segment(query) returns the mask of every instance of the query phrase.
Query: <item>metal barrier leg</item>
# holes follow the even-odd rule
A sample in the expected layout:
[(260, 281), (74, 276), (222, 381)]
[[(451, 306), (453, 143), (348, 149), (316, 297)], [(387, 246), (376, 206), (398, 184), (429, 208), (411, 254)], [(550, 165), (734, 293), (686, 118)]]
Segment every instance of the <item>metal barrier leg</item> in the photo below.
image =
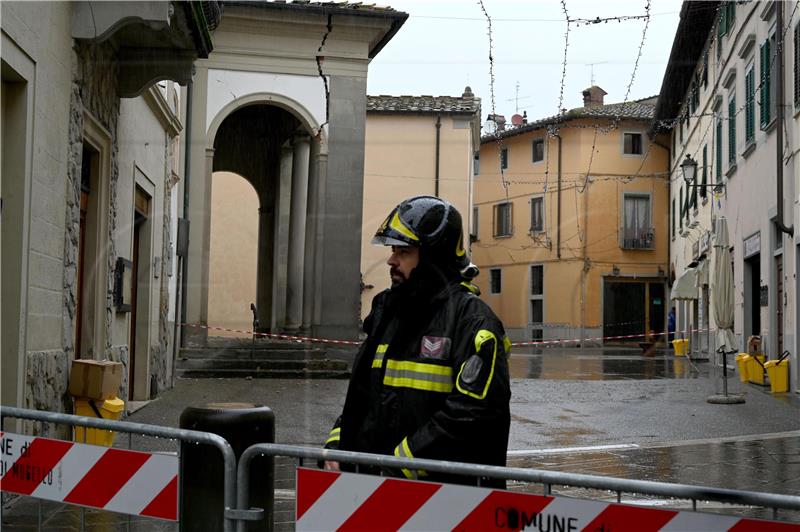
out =
[(42, 502), (40, 499), (38, 502), (38, 507), (37, 526), (37, 530), (41, 532), (43, 524), (42, 511)]
[(617, 503), (621, 503), (621, 491), (617, 491)]

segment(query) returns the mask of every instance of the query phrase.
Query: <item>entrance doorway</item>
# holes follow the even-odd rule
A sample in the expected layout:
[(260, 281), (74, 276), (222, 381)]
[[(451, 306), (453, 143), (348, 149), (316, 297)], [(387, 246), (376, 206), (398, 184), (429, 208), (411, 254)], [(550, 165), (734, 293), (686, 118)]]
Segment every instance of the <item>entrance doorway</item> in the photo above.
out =
[(784, 352), (783, 327), (783, 309), (784, 293), (783, 270), (783, 256), (778, 254), (775, 258), (776, 274), (775, 282), (776, 288), (776, 295), (774, 304), (776, 321), (776, 334), (777, 348), (776, 355), (779, 356)]
[(745, 337), (761, 335), (760, 294), (760, 285), (761, 281), (760, 268), (760, 254), (757, 254), (745, 260), (744, 277), (744, 315)]
[(129, 338), (128, 393), (128, 400), (147, 399), (147, 358), (148, 352), (150, 273), (149, 263), (150, 251), (150, 197), (141, 187), (135, 186), (134, 209), (131, 278), (133, 280), (131, 288), (131, 306)]
[(603, 302), (603, 336), (610, 339), (604, 343), (638, 343), (644, 341), (661, 341), (665, 338), (659, 334), (665, 331), (666, 304), (664, 283), (660, 280), (630, 280), (614, 278), (606, 278), (604, 283)]

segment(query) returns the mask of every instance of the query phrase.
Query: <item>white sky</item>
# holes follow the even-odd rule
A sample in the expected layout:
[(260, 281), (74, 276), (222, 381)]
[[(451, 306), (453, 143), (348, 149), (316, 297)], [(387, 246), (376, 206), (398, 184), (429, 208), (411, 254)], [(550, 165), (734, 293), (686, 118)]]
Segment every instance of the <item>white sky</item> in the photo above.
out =
[[(411, 15), (401, 29), (371, 63), (368, 80), (368, 95), (460, 95), (467, 84), (482, 101), (482, 121), (491, 111), (487, 23), (477, 0), (385, 0), (381, 3)], [(519, 83), (519, 115), (525, 109), (530, 120), (556, 114), (558, 107), (566, 25), (560, 0), (484, 0), (485, 7), (492, 20), (496, 110), (509, 120), (515, 109), (516, 84)], [(590, 86), (592, 62), (595, 83), (607, 92), (605, 103), (623, 102), (633, 71), (645, 23), (643, 19), (589, 25), (570, 24), (563, 108), (582, 107), (581, 91)], [(651, 18), (629, 101), (658, 94), (678, 22), (681, 0), (651, 0)], [(646, 0), (564, 0), (570, 18), (590, 18), (645, 14)]]

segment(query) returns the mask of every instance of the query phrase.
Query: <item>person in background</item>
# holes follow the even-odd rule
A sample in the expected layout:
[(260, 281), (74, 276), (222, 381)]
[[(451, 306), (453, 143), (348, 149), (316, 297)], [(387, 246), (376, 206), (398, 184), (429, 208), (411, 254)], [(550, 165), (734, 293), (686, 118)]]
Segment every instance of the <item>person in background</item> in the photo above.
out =
[[(325, 448), (417, 458), (445, 460), (505, 466), (510, 420), (510, 390), (508, 360), (511, 344), (499, 319), (478, 296), (478, 288), (469, 282), (479, 271), (470, 262), (464, 247), (461, 215), (450, 203), (435, 197), (419, 196), (400, 202), (378, 229), (371, 243), (392, 247), (388, 262), (392, 286), (374, 298), (370, 314), (364, 321), (364, 330), (367, 335), (354, 360), (352, 374), (342, 413), (335, 423), (325, 444)], [(402, 468), (401, 474), (410, 479), (474, 483), (475, 479)], [(339, 462), (326, 461), (325, 469), (339, 470)], [(504, 481), (490, 480), (481, 484), (503, 487)]]
[(668, 341), (670, 342), (674, 339), (676, 327), (676, 320), (675, 307), (671, 307), (671, 308), (668, 314), (667, 321)]

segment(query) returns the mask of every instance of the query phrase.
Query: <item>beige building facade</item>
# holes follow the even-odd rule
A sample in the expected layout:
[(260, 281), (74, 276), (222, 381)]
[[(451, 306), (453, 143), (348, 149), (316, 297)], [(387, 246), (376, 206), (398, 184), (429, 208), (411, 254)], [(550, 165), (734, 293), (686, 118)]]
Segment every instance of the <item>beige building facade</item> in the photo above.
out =
[(386, 264), (390, 251), (384, 247), (370, 245), (372, 236), (391, 210), (404, 199), (420, 195), (438, 196), (452, 203), (461, 213), (465, 227), (470, 225), (473, 178), (473, 160), (479, 144), (480, 118), (480, 99), (467, 87), (461, 97), (399, 96), (367, 96), (367, 107), (363, 213), (361, 247), (362, 294), (360, 314), (362, 321), (369, 312), (373, 297), (391, 285)]
[(583, 92), (585, 106), (531, 124), (517, 116), (509, 129), (496, 119), (497, 133), (482, 137), (479, 164), (480, 169), (475, 178), (473, 214), (471, 232), (473, 261), (482, 269), (477, 281), (484, 299), (501, 318), (511, 338), (517, 341), (570, 340), (566, 345), (594, 345), (619, 341), (663, 340), (668, 310), (665, 289), (668, 251), (666, 206), (669, 193), (666, 140), (647, 136), (654, 109), (654, 98), (619, 104), (603, 104), (605, 92), (597, 86)]
[[(716, 257), (714, 220), (724, 216), (728, 229), (734, 281), (734, 330), (737, 350), (744, 350), (750, 336), (759, 336), (766, 356), (773, 360), (789, 350), (790, 389), (799, 390), (800, 285), (796, 280), (800, 261), (800, 163), (797, 156), (800, 145), (800, 13), (787, 2), (684, 2), (673, 48), (666, 72), (656, 115), (656, 126), (671, 134), (671, 219), (672, 243), (670, 263), (677, 285), (684, 279), (693, 279), (691, 290), (678, 305), (678, 329), (688, 331), (693, 353), (717, 350), (715, 319), (710, 307), (716, 288), (708, 272), (713, 272)], [(696, 179), (690, 184), (684, 181), (681, 165), (689, 160), (697, 164)]]
[(211, 50), (210, 32), (218, 20), (215, 3), (200, 4), (151, 2), (121, 3), (2, 2), (2, 180), (0, 186), (3, 202), (2, 237), (2, 404), (55, 411), (72, 411), (67, 386), (70, 364), (74, 358), (109, 359), (121, 362), (125, 368), (120, 396), (127, 401), (149, 399), (172, 384), (175, 293), (173, 251), (177, 221), (175, 185), (181, 178), (181, 137), (184, 115), (178, 84), (190, 81), (193, 61)]

